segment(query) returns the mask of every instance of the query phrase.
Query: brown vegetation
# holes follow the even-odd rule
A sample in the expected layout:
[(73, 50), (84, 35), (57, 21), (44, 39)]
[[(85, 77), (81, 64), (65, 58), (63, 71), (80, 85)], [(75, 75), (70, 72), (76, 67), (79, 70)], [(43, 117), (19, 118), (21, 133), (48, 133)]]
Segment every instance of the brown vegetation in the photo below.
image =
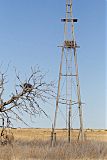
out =
[(1, 141), (1, 145), (12, 144), (13, 144), (14, 140), (13, 132), (9, 129), (7, 129), (3, 128), (1, 132), (0, 141)]
[(78, 134), (78, 130), (73, 130), (72, 133), (72, 140), (71, 144), (67, 143), (66, 134), (66, 130), (57, 130), (57, 142), (55, 147), (51, 147), (50, 144), (50, 136), (51, 130), (49, 129), (12, 129), (12, 131), (14, 135), (15, 140), (12, 147), (12, 145), (10, 145), (0, 146), (0, 160), (28, 160), (77, 160), (87, 160), (91, 159), (96, 160), (106, 160), (107, 158), (107, 131), (99, 130), (87, 130), (86, 134), (88, 139), (84, 142), (77, 142), (76, 138)]
[(101, 159), (103, 160), (107, 158), (107, 152), (106, 154), (107, 148), (107, 144), (103, 142), (92, 141), (88, 141), (82, 144), (75, 141), (74, 141), (69, 144), (66, 142), (62, 141), (58, 141), (56, 147), (50, 147), (50, 141), (32, 140), (34, 141), (16, 141), (13, 147), (9, 147), (8, 145), (0, 148), (0, 159), (7, 160), (15, 159), (22, 160), (28, 159), (47, 160), (75, 160), (79, 159), (83, 160), (92, 159), (97, 159), (95, 160)]

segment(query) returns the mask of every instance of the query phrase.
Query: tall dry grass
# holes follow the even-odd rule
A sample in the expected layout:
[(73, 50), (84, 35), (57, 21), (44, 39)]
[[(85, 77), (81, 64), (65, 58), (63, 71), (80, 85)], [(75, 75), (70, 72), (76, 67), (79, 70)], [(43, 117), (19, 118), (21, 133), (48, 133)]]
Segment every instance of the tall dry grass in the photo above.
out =
[(2, 146), (0, 146), (0, 160), (90, 160), (88, 159), (95, 160), (107, 160), (107, 142), (96, 141), (92, 141), (90, 140), (83, 143), (75, 141), (72, 141), (69, 145), (66, 141), (60, 140), (58, 140), (56, 145), (55, 147), (51, 147), (50, 145), (50, 141), (48, 140), (45, 141), (33, 139), (31, 140), (24, 140), (16, 139), (12, 147), (12, 145)]

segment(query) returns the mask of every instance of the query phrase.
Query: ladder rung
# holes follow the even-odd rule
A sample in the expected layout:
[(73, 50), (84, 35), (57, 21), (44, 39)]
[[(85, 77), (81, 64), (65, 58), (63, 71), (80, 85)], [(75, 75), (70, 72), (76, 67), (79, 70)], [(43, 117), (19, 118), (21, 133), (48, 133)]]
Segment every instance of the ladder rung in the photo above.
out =
[(63, 74), (60, 76), (76, 76), (78, 75), (68, 74)]

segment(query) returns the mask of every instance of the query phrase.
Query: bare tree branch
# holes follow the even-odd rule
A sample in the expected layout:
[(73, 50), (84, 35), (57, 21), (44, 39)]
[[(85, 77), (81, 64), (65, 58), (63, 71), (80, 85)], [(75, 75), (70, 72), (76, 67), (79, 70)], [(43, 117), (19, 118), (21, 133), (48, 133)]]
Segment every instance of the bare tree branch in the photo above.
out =
[(26, 80), (22, 80), (20, 75), (17, 72), (15, 68), (15, 72), (17, 81), (16, 86), (14, 92), (11, 93), (11, 97), (7, 100), (4, 100), (3, 98), (5, 87), (6, 80), (6, 76), (4, 73), (0, 73), (0, 118), (4, 119), (8, 119), (8, 121), (11, 121), (12, 117), (14, 119), (12, 116), (8, 116), (11, 114), (21, 121), (22, 122), (27, 125), (23, 119), (21, 117), (21, 113), (23, 116), (26, 112), (29, 116), (34, 116), (41, 113), (42, 112), (48, 117), (47, 113), (45, 113), (45, 112), (40, 105), (42, 102), (43, 104), (45, 103), (52, 98), (55, 97), (54, 90), (53, 92), (54, 84), (53, 82), (47, 83), (45, 80), (45, 74), (43, 74), (40, 70), (38, 66), (37, 69), (35, 69), (31, 68), (31, 73)]

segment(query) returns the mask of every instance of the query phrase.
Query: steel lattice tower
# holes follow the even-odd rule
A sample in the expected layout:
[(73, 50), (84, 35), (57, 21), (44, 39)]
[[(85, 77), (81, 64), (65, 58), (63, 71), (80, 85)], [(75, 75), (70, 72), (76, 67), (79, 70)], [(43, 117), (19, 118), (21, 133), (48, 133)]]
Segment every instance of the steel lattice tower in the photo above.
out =
[[(78, 73), (77, 54), (76, 50), (79, 47), (76, 42), (74, 30), (74, 24), (79, 20), (75, 18), (73, 18), (72, 7), (72, 0), (66, 0), (66, 18), (60, 20), (63, 22), (64, 22), (64, 41), (62, 46), (58, 46), (62, 49), (60, 66), (59, 73), (58, 88), (56, 102), (56, 108), (53, 126), (52, 133), (52, 142), (54, 142), (55, 137), (56, 122), (58, 117), (57, 115), (60, 103), (64, 104), (66, 108), (66, 114), (65, 112), (66, 118), (66, 128), (68, 128), (68, 140), (70, 143), (70, 133), (72, 122), (72, 107), (75, 105), (79, 106), (78, 107), (80, 127), (79, 135), (79, 139), (84, 140), (83, 125), (83, 124), (82, 105), (80, 91), (80, 86)], [(61, 82), (64, 77), (66, 82), (64, 93), (62, 98), (61, 94)], [(75, 79), (76, 87), (76, 93), (77, 101), (74, 101), (73, 98), (73, 82)]]

